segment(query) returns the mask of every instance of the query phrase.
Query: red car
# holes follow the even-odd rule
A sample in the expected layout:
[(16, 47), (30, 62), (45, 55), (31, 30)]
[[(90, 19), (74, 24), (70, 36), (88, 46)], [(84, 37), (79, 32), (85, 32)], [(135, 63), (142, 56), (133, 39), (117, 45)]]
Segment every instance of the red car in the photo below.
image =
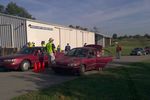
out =
[[(108, 55), (110, 52), (104, 51), (100, 45), (98, 49), (98, 47), (93, 45), (93, 48), (90, 44), (89, 48), (88, 46), (84, 47), (75, 48), (71, 50), (65, 55), (58, 59), (56, 59), (56, 63), (52, 65), (52, 69), (56, 72), (65, 71), (69, 71), (70, 73), (70, 71), (74, 73), (84, 74), (84, 72), (91, 70), (102, 70), (102, 68), (104, 68), (106, 64), (112, 61), (112, 56)], [(103, 51), (105, 52), (102, 52)]]
[[(42, 56), (42, 58), (47, 65), (48, 63), (48, 57), (44, 52), (45, 49), (42, 47), (33, 47), (31, 48), (24, 48), (22, 49), (17, 53), (13, 55), (3, 56), (5, 57), (0, 57), (0, 66), (3, 67), (7, 68), (8, 69), (18, 70), (19, 69), (23, 71), (25, 71), (34, 66), (32, 65), (40, 59), (41, 59)], [(39, 55), (38, 51), (40, 51), (42, 55)]]

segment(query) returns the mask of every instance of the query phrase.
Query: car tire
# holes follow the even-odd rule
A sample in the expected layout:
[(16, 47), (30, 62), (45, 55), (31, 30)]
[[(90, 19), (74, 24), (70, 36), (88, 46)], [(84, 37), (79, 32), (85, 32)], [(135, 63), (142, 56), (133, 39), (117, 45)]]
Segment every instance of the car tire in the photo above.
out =
[(29, 69), (31, 66), (30, 62), (26, 60), (25, 60), (21, 63), (20, 67), (21, 71), (25, 71), (29, 70)]
[(84, 75), (86, 70), (85, 71), (85, 66), (84, 65), (80, 65), (80, 75)]

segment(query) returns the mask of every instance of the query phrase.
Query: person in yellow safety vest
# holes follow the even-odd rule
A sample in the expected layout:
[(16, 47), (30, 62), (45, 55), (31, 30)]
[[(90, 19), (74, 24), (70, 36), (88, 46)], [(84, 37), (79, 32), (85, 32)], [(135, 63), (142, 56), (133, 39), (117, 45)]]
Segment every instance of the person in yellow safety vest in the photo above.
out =
[(45, 41), (41, 41), (41, 45), (42, 47), (46, 47)]
[(57, 52), (61, 52), (61, 49), (59, 44), (57, 47)]
[(32, 47), (35, 47), (35, 43), (33, 41), (32, 43)]
[(49, 38), (49, 41), (46, 45), (46, 50), (48, 54), (49, 59), (49, 63), (52, 62), (50, 63), (55, 63), (55, 57), (53, 51), (53, 46), (52, 45), (54, 40), (51, 38)]
[(30, 42), (28, 42), (27, 45), (27, 47), (32, 47), (32, 43)]

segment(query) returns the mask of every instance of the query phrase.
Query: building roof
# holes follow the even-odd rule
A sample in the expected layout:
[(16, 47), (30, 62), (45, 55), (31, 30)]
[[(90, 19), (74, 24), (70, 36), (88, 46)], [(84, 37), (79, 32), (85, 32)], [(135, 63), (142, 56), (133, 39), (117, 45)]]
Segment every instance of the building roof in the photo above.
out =
[(107, 38), (112, 38), (112, 37), (103, 33), (96, 33), (94, 34), (100, 35)]
[(0, 13), (0, 15), (10, 17), (16, 18), (29, 21), (40, 23), (42, 24), (53, 25), (57, 27), (58, 25), (58, 27), (62, 27), (71, 29), (83, 31), (87, 32), (91, 32), (92, 31), (87, 31), (79, 29), (72, 28), (67, 26), (61, 25), (50, 23), (45, 22), (37, 20), (29, 19), (30, 18), (25, 18), (17, 16), (11, 15)]

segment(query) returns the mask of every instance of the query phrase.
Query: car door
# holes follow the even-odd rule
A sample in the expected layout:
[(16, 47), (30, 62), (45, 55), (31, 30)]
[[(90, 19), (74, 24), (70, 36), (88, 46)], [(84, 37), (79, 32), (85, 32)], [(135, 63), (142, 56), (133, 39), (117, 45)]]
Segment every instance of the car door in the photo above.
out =
[(31, 56), (31, 58), (30, 58), (33, 63), (41, 61), (44, 61), (45, 57), (44, 51), (42, 47), (37, 47), (33, 48), (33, 49), (32, 53), (33, 52)]
[(100, 67), (105, 67), (108, 63), (112, 61), (112, 54), (107, 50), (101, 50), (103, 51), (100, 56), (97, 56), (96, 59), (96, 69), (98, 69)]
[(91, 70), (95, 68), (96, 66), (96, 54), (94, 50), (95, 49), (90, 49), (88, 52), (88, 56), (86, 60), (86, 67), (87, 65), (86, 70)]
[(33, 52), (31, 56), (31, 60), (33, 64), (36, 62), (38, 62), (40, 58), (40, 54), (41, 50), (40, 48), (31, 48), (33, 49), (32, 53)]

